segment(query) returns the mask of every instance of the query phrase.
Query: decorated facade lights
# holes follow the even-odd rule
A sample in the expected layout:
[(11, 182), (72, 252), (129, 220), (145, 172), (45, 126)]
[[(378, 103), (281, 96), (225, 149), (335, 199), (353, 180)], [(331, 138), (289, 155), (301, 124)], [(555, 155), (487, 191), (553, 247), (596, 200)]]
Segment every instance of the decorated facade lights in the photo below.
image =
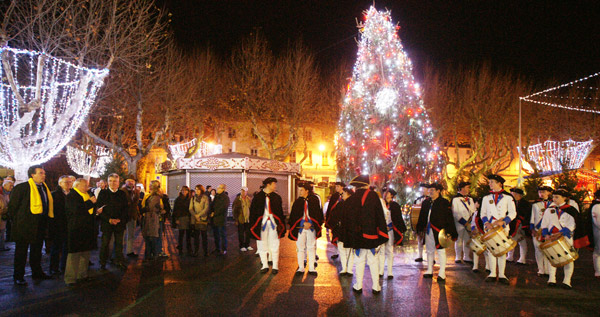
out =
[[(189, 141), (170, 145), (168, 146), (174, 161), (180, 158), (184, 158), (190, 148), (196, 147), (197, 139), (195, 138)], [(220, 154), (222, 153), (222, 145), (218, 144), (209, 143), (202, 141), (201, 142), (197, 150), (191, 158), (198, 158), (211, 155)]]
[(95, 145), (91, 145), (84, 149), (79, 149), (72, 146), (67, 146), (66, 157), (71, 170), (77, 174), (84, 176), (88, 181), (90, 177), (97, 178), (104, 173), (106, 166), (112, 159), (112, 151), (101, 146)]
[(373, 7), (365, 12), (365, 20), (358, 26), (361, 34), (358, 46), (358, 53), (352, 76), (344, 98), (337, 131), (336, 142), (338, 173), (341, 179), (348, 180), (359, 173), (372, 175), (371, 181), (379, 187), (387, 186), (397, 188), (401, 198), (408, 200), (418, 192), (412, 189), (423, 181), (430, 181), (435, 171), (439, 171), (440, 161), (438, 150), (433, 141), (433, 129), (421, 98), (421, 88), (412, 75), (412, 63), (404, 51), (397, 33), (398, 27), (392, 23), (390, 11), (380, 12)]
[(71, 139), (87, 115), (105, 78), (108, 74), (108, 69), (92, 69), (79, 66), (40, 52), (5, 47), (0, 47), (0, 164), (14, 169), (17, 182), (27, 181), (27, 170), (29, 166), (46, 162), (61, 150)]
[(532, 145), (527, 148), (527, 152), (530, 159), (541, 172), (553, 172), (562, 171), (563, 167), (570, 170), (581, 168), (586, 157), (588, 156), (592, 149), (592, 144), (593, 140), (578, 142), (572, 140), (560, 141), (554, 141), (548, 140), (543, 143)]

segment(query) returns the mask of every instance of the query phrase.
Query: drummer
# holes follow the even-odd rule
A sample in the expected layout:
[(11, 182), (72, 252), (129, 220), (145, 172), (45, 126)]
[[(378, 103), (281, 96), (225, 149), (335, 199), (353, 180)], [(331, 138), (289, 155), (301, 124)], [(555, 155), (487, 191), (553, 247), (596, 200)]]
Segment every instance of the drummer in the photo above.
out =
[[(531, 216), (532, 205), (524, 198), (525, 192), (519, 188), (513, 188), (509, 190), (515, 199), (516, 205), (517, 216), (510, 224), (510, 235), (514, 240), (518, 241), (519, 249), (519, 258), (516, 264), (519, 265), (526, 265), (527, 251), (527, 241), (525, 238), (529, 236), (526, 232), (529, 230), (529, 223)], [(508, 252), (507, 262), (513, 262), (513, 258), (516, 248)]]
[[(516, 216), (516, 208), (513, 196), (506, 192), (503, 188), (505, 180), (500, 175), (492, 174), (487, 176), (491, 190), (490, 194), (485, 196), (482, 201), (481, 218), (484, 224), (484, 228), (487, 232), (495, 227), (500, 226), (504, 228), (504, 232), (508, 237), (509, 231), (509, 224)], [(490, 256), (488, 259), (490, 260), (489, 267), (491, 271), (485, 282), (491, 282), (495, 281), (497, 276), (499, 282), (505, 284), (509, 284), (509, 280), (505, 275), (506, 260), (507, 256), (505, 254), (499, 257)], [(498, 268), (498, 272), (496, 272), (496, 265)]]
[(551, 197), (553, 190), (550, 186), (540, 186), (538, 189), (539, 200), (533, 204), (530, 222), (530, 229), (532, 236), (535, 254), (535, 258), (537, 263), (538, 269), (537, 276), (548, 276), (550, 264), (547, 258), (544, 256), (539, 247), (543, 239), (541, 235), (541, 224), (544, 213), (544, 211), (553, 204)]
[[(482, 199), (478, 197), (475, 201), (475, 211), (472, 217), (471, 222), (471, 231), (474, 238), (477, 234), (481, 235), (485, 234), (483, 227), (483, 223), (480, 216), (481, 205)], [(487, 250), (483, 252), (485, 263), (485, 269), (487, 273), (492, 272), (489, 270), (490, 256), (493, 260), (493, 257), (490, 252)], [(479, 272), (479, 255), (473, 251), (473, 266), (472, 270), (475, 274)]]
[(468, 182), (460, 182), (457, 187), (458, 191), (456, 195), (451, 201), (453, 214), (455, 222), (455, 226), (459, 237), (455, 243), (455, 263), (460, 263), (463, 261), (470, 264), (472, 263), (471, 252), (469, 246), (470, 234), (466, 227), (470, 225), (471, 218), (475, 210), (475, 202), (469, 195), (471, 184)]
[(432, 278), (433, 274), (433, 268), (435, 253), (437, 249), (438, 258), (440, 265), (437, 281), (439, 283), (445, 282), (446, 276), (445, 271), (447, 259), (445, 250), (439, 241), (439, 233), (443, 228), (448, 236), (449, 234), (452, 240), (456, 240), (458, 236), (452, 215), (450, 202), (441, 196), (441, 192), (443, 188), (442, 184), (434, 183), (430, 185), (429, 191), (431, 199), (428, 199), (423, 202), (417, 225), (417, 234), (425, 237), (427, 260), (428, 267), (426, 273), (422, 276), (425, 278)]
[[(547, 239), (557, 238), (562, 235), (566, 239), (570, 246), (573, 246), (573, 236), (575, 229), (575, 218), (578, 212), (575, 208), (567, 203), (570, 196), (569, 192), (561, 188), (554, 191), (553, 196), (554, 206), (547, 209), (544, 213), (541, 226), (542, 230), (542, 235)], [(574, 262), (564, 265), (564, 278), (561, 286), (566, 289), (572, 289), (571, 280), (574, 270)], [(550, 265), (549, 270), (549, 275), (548, 286), (552, 287), (556, 286), (556, 268)]]

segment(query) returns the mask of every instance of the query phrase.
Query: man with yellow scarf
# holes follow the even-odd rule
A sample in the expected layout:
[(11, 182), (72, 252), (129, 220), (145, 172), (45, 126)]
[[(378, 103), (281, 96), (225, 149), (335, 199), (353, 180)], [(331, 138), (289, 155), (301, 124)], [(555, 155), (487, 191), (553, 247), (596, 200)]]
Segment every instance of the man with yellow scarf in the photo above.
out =
[(8, 209), (8, 213), (13, 225), (11, 235), (15, 242), (14, 269), (13, 277), (15, 285), (28, 285), (24, 278), (25, 266), (27, 259), (27, 252), (29, 248), (29, 261), (32, 272), (32, 277), (37, 280), (50, 279), (51, 277), (43, 272), (41, 265), (42, 249), (43, 240), (47, 223), (47, 218), (54, 218), (52, 196), (48, 188), (45, 183), (45, 171), (41, 165), (33, 165), (28, 170), (29, 180), (15, 186), (11, 194)]

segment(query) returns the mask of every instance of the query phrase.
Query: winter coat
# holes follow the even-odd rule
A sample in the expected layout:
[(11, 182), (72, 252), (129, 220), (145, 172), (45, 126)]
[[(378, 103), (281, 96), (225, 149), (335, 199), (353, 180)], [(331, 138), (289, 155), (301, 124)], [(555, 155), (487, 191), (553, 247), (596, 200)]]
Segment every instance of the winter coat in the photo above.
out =
[(249, 212), (250, 208), (251, 200), (248, 196), (242, 197), (240, 193), (235, 199), (233, 203), (233, 216), (234, 220), (241, 224), (249, 222)]
[[(16, 185), (11, 192), (8, 208), (8, 214), (12, 222), (11, 231), (11, 236), (12, 240), (18, 242), (33, 243), (38, 242), (44, 239), (48, 216), (46, 210), (41, 214), (32, 214), (30, 207), (30, 189), (28, 181)], [(49, 191), (47, 194), (50, 195)]]
[(67, 228), (66, 205), (66, 196), (62, 188), (58, 188), (58, 189), (52, 192), (53, 201), (54, 205), (54, 218), (48, 218), (48, 231), (50, 240), (55, 241), (64, 241), (67, 237)]
[(210, 198), (205, 195), (201, 195), (200, 200), (201, 201), (197, 201), (196, 196), (191, 200), (189, 206), (189, 215), (192, 217), (190, 222), (191, 226), (195, 226), (200, 223), (202, 224), (200, 230), (207, 230), (206, 226), (207, 225), (203, 224), (208, 222), (210, 206)]
[(190, 203), (190, 196), (185, 196), (179, 195), (175, 200), (174, 204), (173, 213), (173, 224), (176, 221), (180, 221), (177, 225), (177, 229), (184, 230), (189, 229), (190, 219), (189, 207)]
[(213, 213), (214, 211), (213, 220), (213, 226), (220, 227), (225, 225), (227, 214), (228, 209), (230, 204), (230, 200), (227, 192), (225, 192), (216, 195), (213, 202)]
[(162, 196), (158, 194), (146, 194), (151, 196), (147, 198), (142, 206), (142, 210), (141, 211), (143, 216), (142, 227), (142, 233), (143, 237), (159, 237), (159, 215), (163, 212), (165, 207), (161, 206)]
[[(107, 188), (100, 191), (97, 201), (97, 207), (102, 207), (102, 212), (99, 217), (101, 218), (101, 228), (102, 232), (110, 232), (115, 231), (120, 232), (125, 230), (127, 221), (129, 217), (129, 201), (126, 192), (119, 189), (114, 192)], [(109, 219), (120, 219), (119, 223), (115, 225), (109, 223)]]
[(68, 241), (68, 253), (73, 253), (89, 251), (97, 248), (96, 235), (94, 229), (95, 221), (95, 217), (94, 213), (90, 214), (89, 209), (94, 208), (96, 205), (89, 200), (85, 201), (82, 196), (74, 190), (71, 190), (67, 196), (66, 194), (65, 206), (67, 222), (68, 234), (67, 243)]

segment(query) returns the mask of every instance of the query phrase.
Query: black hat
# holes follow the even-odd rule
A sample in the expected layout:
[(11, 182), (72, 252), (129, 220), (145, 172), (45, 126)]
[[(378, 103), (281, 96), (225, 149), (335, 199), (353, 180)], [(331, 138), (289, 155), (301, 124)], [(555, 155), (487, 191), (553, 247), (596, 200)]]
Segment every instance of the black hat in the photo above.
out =
[(471, 185), (471, 183), (469, 182), (465, 182), (463, 181), (459, 183), (458, 186), (458, 190), (460, 190), (465, 187), (469, 185)]
[(536, 189), (539, 191), (545, 190), (551, 192), (553, 192), (553, 189), (549, 186), (543, 185), (545, 186), (540, 186)]
[(346, 187), (346, 184), (340, 181), (336, 182), (335, 181), (335, 185), (340, 185), (338, 186)]
[(511, 191), (510, 192), (516, 193), (522, 195), (524, 195), (524, 191), (522, 189), (518, 188), (513, 188), (509, 190)]
[(303, 188), (308, 191), (311, 191), (313, 187), (311, 183), (309, 182), (299, 182), (298, 185), (299, 188)]
[(388, 187), (387, 192), (389, 192), (393, 197), (397, 195), (397, 192), (394, 190), (390, 188), (389, 189)]
[(263, 185), (267, 185), (273, 183), (273, 182), (277, 182), (277, 179), (273, 177), (269, 177), (263, 180)]
[(357, 187), (369, 186), (370, 184), (370, 180), (369, 175), (358, 175), (350, 181), (350, 185)]
[(488, 180), (494, 180), (502, 184), (506, 183), (505, 182), (505, 180), (502, 176), (495, 174), (491, 174), (487, 176)]
[(421, 183), (420, 182), (419, 187), (426, 188), (430, 188), (430, 184), (426, 183)]
[(570, 197), (570, 193), (565, 189), (560, 188), (553, 192), (553, 195), (558, 195), (563, 197), (568, 198)]
[(442, 190), (444, 189), (443, 185), (438, 183), (433, 183), (429, 185), (429, 188), (433, 188), (441, 191)]

